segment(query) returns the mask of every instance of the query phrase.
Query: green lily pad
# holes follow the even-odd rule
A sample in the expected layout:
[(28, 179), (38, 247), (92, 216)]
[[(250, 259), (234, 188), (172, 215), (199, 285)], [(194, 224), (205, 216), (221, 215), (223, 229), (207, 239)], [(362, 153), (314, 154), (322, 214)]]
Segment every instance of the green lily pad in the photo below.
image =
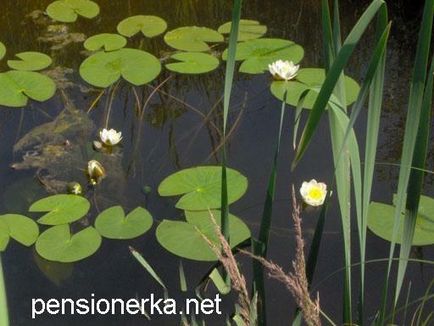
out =
[(98, 4), (92, 1), (88, 0), (59, 0), (53, 2), (49, 4), (46, 10), (47, 14), (53, 19), (58, 21), (67, 23), (71, 22), (75, 22), (79, 16), (90, 19), (96, 17), (99, 13), (100, 10)]
[[(238, 41), (244, 41), (252, 39), (256, 39), (262, 37), (267, 31), (267, 26), (261, 24), (257, 21), (253, 20), (241, 19), (239, 23)], [(218, 28), (218, 32), (222, 34), (230, 34), (232, 23), (228, 22), (223, 24)]]
[[(209, 211), (185, 211), (187, 222), (180, 221), (164, 220), (160, 223), (156, 231), (156, 236), (159, 243), (167, 250), (175, 255), (189, 259), (200, 261), (216, 261), (217, 257), (203, 237), (203, 235), (213, 243), (220, 247), (219, 241), (215, 231), (215, 226), (210, 217)], [(232, 248), (236, 246), (250, 237), (250, 231), (246, 224), (236, 216), (229, 214), (229, 234), (230, 244)], [(212, 213), (217, 224), (220, 225), (220, 211), (215, 210), (210, 212)]]
[[(325, 70), (318, 68), (303, 68), (305, 69), (300, 69), (295, 79), (290, 81), (274, 81), (271, 85), (271, 91), (274, 96), (283, 102), (284, 93), (287, 92), (287, 103), (293, 106), (297, 106), (300, 96), (307, 90), (309, 90), (304, 99), (302, 108), (311, 109), (323, 84), (325, 77)], [(346, 99), (346, 105), (352, 104), (357, 98), (360, 88), (357, 82), (348, 76), (345, 76), (344, 83), (345, 83)], [(330, 97), (330, 101), (333, 101), (334, 97)]]
[(92, 51), (97, 51), (103, 48), (106, 51), (112, 51), (120, 49), (124, 47), (127, 43), (126, 38), (118, 34), (110, 33), (101, 33), (103, 34), (98, 34), (90, 37), (84, 42), (84, 46), (87, 50)]
[(4, 222), (8, 225), (9, 231), (9, 236), (25, 246), (30, 246), (35, 243), (39, 235), (39, 229), (37, 224), (31, 219), (25, 216), (16, 214), (6, 214), (0, 216), (0, 220)]
[(147, 52), (135, 49), (124, 48), (119, 50), (110, 52), (99, 52), (91, 56), (84, 60), (80, 67), (80, 74), (83, 79), (91, 85), (104, 88), (109, 86), (122, 77), (129, 82), (137, 86), (145, 84), (155, 79), (159, 74), (161, 70), (161, 65), (159, 60), (151, 54)]
[(4, 57), (6, 53), (6, 49), (5, 45), (1, 42), (0, 43), (0, 60)]
[(205, 27), (189, 26), (187, 27), (181, 27), (168, 32), (164, 35), (164, 40), (167, 44), (173, 48), (184, 51), (201, 52), (208, 51), (211, 49), (207, 43), (215, 43), (224, 41), (223, 35), (212, 29)]
[(130, 38), (140, 32), (146, 37), (151, 38), (161, 34), (167, 29), (167, 23), (161, 18), (156, 16), (144, 15), (135, 15), (127, 18), (123, 20), (117, 25), (117, 29), (119, 33)]
[[(434, 199), (426, 196), (421, 196), (420, 201), (418, 214), (416, 220), (415, 231), (413, 241), (413, 245), (418, 246), (434, 245)], [(368, 222), (368, 228), (376, 235), (390, 242), (392, 240), (392, 236), (394, 221), (395, 206), (377, 202), (371, 202), (369, 209)], [(402, 214), (396, 242), (399, 244), (401, 239), (404, 219), (404, 214)]]
[[(165, 178), (158, 187), (158, 191), (161, 196), (173, 196), (182, 195), (175, 207), (186, 210), (205, 210), (221, 207), (221, 166), (200, 166), (181, 170)], [(246, 192), (248, 184), (247, 178), (237, 171), (232, 169), (227, 169), (228, 202), (232, 203), (239, 199)]]
[(2, 220), (0, 220), (0, 252), (4, 251), (6, 248), (9, 242), (10, 238), (9, 233), (10, 235), (10, 231), (8, 226), (6, 222)]
[[(302, 47), (292, 41), (281, 39), (261, 38), (263, 39), (255, 39), (242, 42), (237, 44), (236, 55), (236, 61), (243, 61), (239, 69), (240, 72), (254, 74), (259, 74), (268, 71), (268, 65), (278, 60), (288, 60), (297, 63), (304, 57), (304, 51)], [(225, 50), (221, 56), (225, 61), (227, 58), (227, 50)]]
[(57, 225), (69, 223), (76, 221), (86, 215), (90, 208), (90, 204), (88, 200), (81, 196), (70, 194), (58, 194), (41, 199), (32, 204), (28, 211), (33, 212), (49, 212), (42, 216), (37, 222), (41, 224), (50, 225)]
[(56, 86), (52, 79), (40, 73), (28, 71), (7, 71), (9, 72), (0, 73), (0, 105), (12, 107), (22, 107), (26, 105), (28, 101), (28, 98), (42, 102), (51, 98), (55, 94)]
[(95, 227), (102, 236), (111, 239), (133, 239), (143, 234), (149, 230), (153, 223), (152, 217), (148, 211), (142, 207), (138, 207), (125, 216), (125, 212), (121, 206), (114, 206), (105, 210), (99, 214), (95, 222)]
[(48, 260), (62, 262), (66, 263), (78, 261), (88, 257), (95, 253), (99, 249), (102, 240), (100, 234), (92, 227), (88, 227), (73, 235), (71, 235), (69, 225), (66, 224), (51, 227), (40, 235), (36, 243), (36, 250), (40, 256)]
[(16, 57), (22, 60), (8, 60), (7, 63), (9, 67), (16, 70), (31, 71), (36, 71), (44, 69), (51, 65), (52, 59), (47, 55), (43, 53), (37, 52), (33, 52), (24, 52), (16, 54)]
[(185, 74), (199, 74), (209, 72), (216, 69), (219, 65), (219, 60), (215, 57), (209, 54), (198, 52), (181, 52), (173, 55), (169, 58), (180, 61), (181, 62), (170, 63), (166, 64), (166, 68), (172, 71)]

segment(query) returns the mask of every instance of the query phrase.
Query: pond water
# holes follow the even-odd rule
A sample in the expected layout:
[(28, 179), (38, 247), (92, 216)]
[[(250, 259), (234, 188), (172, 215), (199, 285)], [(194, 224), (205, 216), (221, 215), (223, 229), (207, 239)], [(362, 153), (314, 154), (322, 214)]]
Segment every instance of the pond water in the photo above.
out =
[[(148, 209), (156, 221), (179, 218), (182, 212), (174, 208), (174, 198), (159, 197), (156, 188), (165, 177), (182, 168), (206, 164), (219, 164), (220, 132), (222, 126), (221, 99), (223, 92), (224, 66), (209, 74), (190, 77), (164, 71), (151, 85), (135, 88), (142, 105), (149, 98), (142, 115), (137, 111), (134, 93), (126, 83), (120, 83), (113, 94), (105, 94), (93, 105), (100, 92), (86, 84), (76, 72), (85, 56), (80, 40), (93, 34), (115, 31), (117, 23), (126, 17), (137, 14), (150, 14), (160, 16), (168, 22), (169, 30), (181, 26), (195, 25), (216, 28), (231, 18), (231, 2), (208, 0), (120, 1), (98, 0), (102, 13), (94, 20), (80, 19), (75, 23), (47, 34), (46, 20), (27, 15), (37, 10), (43, 10), (51, 2), (47, 0), (2, 0), (0, 15), (0, 40), (8, 46), (8, 55), (29, 50), (44, 52), (52, 57), (56, 66), (73, 69), (64, 85), (64, 97), (59, 90), (54, 98), (44, 103), (32, 102), (24, 109), (0, 108), (0, 132), (2, 143), (0, 150), (0, 186), (2, 190), (0, 205), (2, 212), (25, 212), (30, 203), (46, 194), (43, 184), (55, 192), (56, 185), (52, 180), (74, 180), (85, 183), (84, 169), (87, 156), (83, 152), (59, 162), (41, 158), (40, 166), (22, 163), (25, 152), (51, 144), (53, 137), (46, 125), (41, 129), (42, 136), (27, 135), (32, 128), (53, 121), (66, 106), (73, 105), (87, 114), (69, 130), (61, 140), (90, 142), (97, 137), (97, 130), (103, 127), (107, 117), (107, 106), (111, 103), (110, 126), (123, 132), (124, 137), (120, 154), (107, 162), (109, 177), (91, 195), (98, 211), (118, 203), (128, 211), (140, 205)], [(91, 293), (104, 298), (121, 298), (148, 297), (151, 292), (162, 297), (163, 291), (129, 253), (128, 246), (136, 248), (154, 268), (169, 288), (170, 296), (178, 299), (194, 296), (194, 288), (212, 264), (184, 260), (183, 264), (190, 291), (183, 293), (179, 290), (178, 266), (179, 258), (164, 250), (155, 240), (155, 223), (151, 230), (139, 238), (125, 242), (104, 240), (99, 251), (91, 257), (75, 264), (53, 264), (43, 260), (33, 250), (12, 242), (2, 256), (12, 325), (76, 325), (79, 320), (82, 325), (133, 325), (145, 323), (156, 325), (179, 325), (179, 317), (155, 316), (148, 322), (143, 316), (127, 317), (114, 316), (98, 317), (74, 316), (62, 319), (46, 315), (31, 320), (31, 298), (89, 298)], [(280, 103), (269, 91), (270, 75), (236, 74), (229, 118), (231, 130), (228, 146), (229, 166), (243, 173), (249, 179), (249, 189), (242, 199), (231, 205), (231, 212), (242, 218), (254, 234), (258, 232), (264, 197), (273, 155), (273, 144), (278, 128)], [(327, 119), (322, 121), (311, 146), (294, 173), (289, 170), (293, 157), (292, 140), (294, 110), (288, 107), (285, 122), (269, 257), (288, 269), (295, 249), (291, 219), (290, 184), (298, 188), (305, 179), (329, 180), (333, 172), (333, 165)], [(397, 163), (400, 159), (408, 88), (418, 26), (418, 8), (412, 8), (407, 11), (397, 6), (391, 14), (394, 22), (387, 59), (386, 85), (378, 157), (379, 162)], [(315, 1), (258, 0), (244, 2), (242, 17), (258, 20), (268, 26), (267, 36), (293, 40), (305, 48), (305, 56), (300, 65), (307, 67), (321, 66), (321, 46), (320, 5)], [(339, 321), (341, 315), (342, 273), (333, 274), (343, 265), (342, 237), (337, 202), (333, 202), (327, 220), (314, 284), (319, 291), (322, 309)], [(269, 325), (288, 325), (295, 304), (289, 294), (278, 282), (267, 280), (267, 313)], [(388, 165), (377, 165), (373, 200), (389, 203), (396, 188), (398, 168)], [(367, 317), (373, 319), (384, 277), (385, 265), (376, 263), (368, 266), (366, 288), (368, 306)], [(412, 299), (420, 298), (434, 275), (433, 267), (409, 264), (405, 286), (412, 282)], [(372, 45), (373, 28), (359, 46), (346, 74), (359, 81), (365, 71)], [(359, 1), (341, 1), (344, 34), (348, 31), (366, 6)], [(131, 41), (132, 46), (143, 48), (159, 57), (167, 56), (170, 50), (162, 41), (161, 37), (147, 41), (137, 37)], [(366, 259), (386, 258), (390, 247), (387, 242), (369, 233)], [(318, 211), (307, 211), (303, 217), (303, 229), (308, 244), (315, 227)], [(430, 175), (425, 178), (424, 194), (434, 196), (434, 178)], [(223, 312), (232, 313), (234, 297), (230, 295), (223, 298)], [(426, 247), (414, 254), (427, 259), (434, 259), (433, 247)], [(362, 149), (365, 120), (363, 114), (356, 128)], [(225, 316), (206, 317), (209, 325), (224, 325)], [(251, 265), (249, 259), (241, 258), (242, 271), (251, 277)], [(59, 40), (71, 43), (56, 47), (52, 40), (42, 39), (60, 35)], [(431, 140), (428, 168), (433, 169), (434, 148)], [(353, 240), (356, 248), (357, 231), (353, 222)], [(7, 69), (4, 59), (0, 64), (2, 70)], [(357, 283), (358, 269), (354, 269), (354, 279)], [(50, 169), (36, 169), (49, 164)], [(13, 147), (27, 133), (26, 138)], [(212, 287), (208, 294), (214, 295)]]

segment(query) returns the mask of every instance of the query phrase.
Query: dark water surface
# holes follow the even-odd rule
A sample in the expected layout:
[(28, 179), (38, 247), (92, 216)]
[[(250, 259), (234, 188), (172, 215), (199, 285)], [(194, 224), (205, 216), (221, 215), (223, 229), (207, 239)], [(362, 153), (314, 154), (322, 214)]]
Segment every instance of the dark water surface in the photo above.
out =
[[(223, 67), (205, 76), (193, 77), (172, 75), (166, 70), (152, 83), (153, 87), (171, 77), (150, 100), (140, 122), (131, 86), (120, 84), (113, 99), (110, 126), (124, 133), (122, 156), (113, 166), (119, 167), (97, 191), (94, 197), (99, 210), (120, 203), (127, 211), (139, 205), (145, 206), (157, 220), (179, 218), (182, 213), (174, 208), (174, 198), (160, 198), (155, 190), (164, 177), (180, 169), (196, 165), (218, 163), (219, 130), (222, 118), (220, 98), (223, 92), (224, 71)], [(31, 321), (31, 298), (89, 298), (92, 292), (98, 297), (113, 298), (147, 297), (152, 293), (162, 297), (162, 290), (129, 254), (128, 246), (132, 245), (142, 253), (169, 287), (171, 296), (178, 299), (195, 296), (193, 290), (184, 295), (179, 289), (178, 269), (179, 259), (162, 249), (155, 240), (155, 223), (151, 230), (137, 239), (125, 242), (104, 240), (100, 249), (94, 256), (74, 264), (58, 266), (42, 261), (33, 250), (11, 242), (3, 257), (12, 325), (77, 325), (78, 321), (83, 325), (179, 325), (178, 317), (153, 317), (152, 322), (137, 316), (124, 320), (120, 316), (59, 318), (46, 315)], [(228, 148), (229, 165), (249, 177), (249, 189), (245, 196), (231, 206), (231, 212), (241, 217), (257, 235), (268, 176), (272, 161), (274, 137), (277, 133), (280, 103), (269, 92), (270, 77), (266, 74), (254, 76), (239, 74), (235, 77), (230, 119), (233, 129)], [(324, 118), (310, 148), (295, 173), (289, 171), (293, 157), (292, 140), (294, 113), (289, 107), (285, 123), (269, 258), (287, 268), (295, 250), (290, 218), (290, 185), (300, 186), (302, 181), (312, 179), (329, 180), (333, 172), (328, 123)], [(400, 157), (409, 81), (417, 32), (418, 8), (404, 9), (396, 7), (392, 15), (394, 26), (389, 46), (387, 76), (378, 158), (379, 162), (397, 163)], [(11, 169), (11, 165), (22, 160), (23, 152), (13, 152), (14, 143), (35, 126), (51, 121), (65, 106), (59, 92), (54, 99), (44, 103), (33, 102), (25, 109), (0, 109), (0, 185), (2, 192), (0, 207), (3, 213), (25, 211), (31, 201), (43, 196), (43, 190), (35, 178), (35, 170), (19, 171)], [(37, 39), (47, 31), (44, 21), (24, 17), (32, 11), (45, 8), (50, 0), (0, 0), (0, 39), (8, 48), (7, 60), (15, 53), (32, 50), (45, 52), (53, 57), (55, 64), (75, 70), (69, 77), (76, 85), (65, 89), (67, 95), (77, 107), (86, 111), (99, 94), (97, 90), (88, 89), (76, 72), (84, 57), (82, 43), (72, 43), (60, 49), (50, 49), (50, 44)], [(100, 17), (90, 21), (79, 18), (77, 22), (69, 25), (69, 33), (83, 33), (88, 36), (102, 32), (115, 32), (117, 23), (129, 15), (150, 14), (161, 16), (168, 22), (169, 29), (189, 25), (216, 27), (230, 19), (230, 1), (204, 0), (138, 0), (120, 1), (98, 0), (101, 10)], [(304, 47), (305, 51), (302, 67), (321, 66), (320, 1), (251, 0), (244, 3), (242, 18), (257, 19), (268, 26), (267, 36), (291, 39)], [(342, 241), (337, 203), (333, 202), (327, 221), (314, 284), (320, 292), (321, 308), (339, 323), (341, 317), (342, 273), (330, 275), (343, 266)], [(288, 325), (295, 304), (282, 285), (274, 281), (267, 281), (267, 301), (269, 325)], [(366, 286), (367, 317), (372, 318), (379, 303), (385, 265), (376, 263), (368, 266)], [(396, 188), (398, 168), (379, 164), (372, 199), (389, 203)], [(409, 264), (404, 290), (412, 280), (412, 300), (422, 296), (434, 273), (432, 267)], [(347, 71), (348, 75), (359, 81), (365, 71), (372, 46), (373, 28), (358, 48)], [(364, 1), (342, 1), (343, 30), (346, 34), (365, 8)], [(142, 41), (138, 36), (131, 41), (130, 47), (140, 47), (160, 57), (165, 57), (170, 49), (162, 43), (162, 36), (150, 41)], [(95, 139), (98, 129), (104, 126), (108, 96), (104, 95), (89, 114), (95, 124), (88, 141)], [(366, 259), (386, 258), (389, 251), (388, 243), (369, 233)], [(183, 261), (190, 289), (194, 288), (211, 264)], [(82, 161), (70, 162), (58, 173), (83, 182), (84, 155)], [(303, 217), (305, 235), (308, 243), (316, 223), (317, 212), (307, 212)], [(61, 280), (54, 282), (41, 272), (40, 266), (56, 270)], [(364, 146), (365, 120), (362, 116), (357, 128), (360, 147)], [(427, 176), (423, 193), (434, 196), (433, 176)], [(147, 86), (136, 89), (142, 102), (146, 100), (154, 89)], [(223, 325), (225, 316), (207, 316), (208, 325)], [(224, 312), (233, 313), (233, 296), (224, 297)], [(250, 261), (241, 257), (243, 272), (251, 275)], [(433, 248), (423, 248), (424, 259), (434, 259)], [(434, 148), (431, 140), (428, 169), (433, 169)], [(354, 219), (353, 228), (354, 249), (356, 247), (357, 233)], [(145, 185), (152, 187), (151, 194), (145, 195), (142, 190)], [(354, 283), (358, 280), (358, 269), (354, 269)], [(213, 297), (215, 293), (211, 286), (208, 294)], [(3, 59), (0, 69), (5, 70), (6, 66)]]

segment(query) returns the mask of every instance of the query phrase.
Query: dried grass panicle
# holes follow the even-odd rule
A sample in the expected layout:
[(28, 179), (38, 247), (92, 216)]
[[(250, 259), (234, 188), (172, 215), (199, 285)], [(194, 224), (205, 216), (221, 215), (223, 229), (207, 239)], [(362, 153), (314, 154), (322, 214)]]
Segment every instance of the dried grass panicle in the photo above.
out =
[(261, 262), (268, 271), (268, 276), (277, 280), (283, 283), (291, 293), (302, 312), (304, 319), (309, 326), (317, 326), (321, 325), (320, 315), (319, 296), (314, 300), (310, 297), (306, 272), (306, 266), (304, 254), (304, 242), (302, 234), (300, 214), (301, 210), (300, 206), (297, 202), (294, 187), (292, 188), (293, 210), (292, 217), (294, 225), (296, 244), (295, 258), (292, 263), (293, 270), (288, 273), (284, 272), (282, 268), (278, 265), (261, 257), (252, 255), (251, 253), (243, 250), (241, 252)]
[(250, 310), (251, 304), (244, 275), (239, 270), (237, 262), (232, 252), (230, 245), (222, 233), (218, 224), (217, 224), (213, 213), (209, 211), (211, 221), (212, 221), (215, 227), (215, 231), (219, 241), (219, 245), (215, 244), (202, 233), (202, 236), (216, 255), (230, 277), (233, 290), (238, 294), (239, 313), (246, 326), (250, 326)]

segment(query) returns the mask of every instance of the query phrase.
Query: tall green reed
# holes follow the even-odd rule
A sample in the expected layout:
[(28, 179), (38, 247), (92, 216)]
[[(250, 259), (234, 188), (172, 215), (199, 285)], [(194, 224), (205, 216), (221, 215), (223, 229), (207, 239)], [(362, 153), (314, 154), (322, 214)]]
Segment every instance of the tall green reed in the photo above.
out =
[(1, 257), (0, 258), (0, 326), (9, 326), (8, 307), (7, 303), (6, 286), (4, 278), (2, 263), (1, 258)]
[[(363, 217), (361, 164), (358, 146), (352, 126), (365, 99), (375, 73), (384, 71), (384, 54), (388, 31), (385, 35), (385, 28), (378, 28), (384, 37), (379, 40), (368, 72), (372, 75), (362, 86), (362, 90), (354, 109), (352, 117), (348, 118), (345, 102), (345, 91), (343, 79), (344, 69), (361, 37), (370, 23), (379, 12), (384, 17), (385, 6), (384, 1), (373, 1), (363, 14), (342, 44), (341, 43), (338, 0), (334, 1), (333, 26), (330, 16), (328, 0), (322, 0), (322, 6), (324, 54), (327, 76), (311, 111), (302, 135), (293, 164), (293, 168), (297, 165), (309, 145), (318, 124), (325, 110), (329, 108), (328, 112), (334, 162), (337, 193), (340, 210), (344, 245), (344, 263), (346, 267), (344, 272), (343, 319), (345, 323), (352, 323), (353, 319), (352, 314), (351, 258), (351, 189), (354, 188), (359, 237), (359, 245), (364, 254), (366, 227), (366, 221)], [(372, 178), (365, 174), (365, 189), (371, 188)], [(337, 98), (340, 105), (330, 104), (329, 100), (332, 94)], [(358, 310), (363, 311), (363, 290), (364, 282), (362, 281), (361, 308)], [(375, 97), (375, 93), (371, 98), (370, 105), (376, 104)], [(376, 118), (371, 120), (378, 123), (379, 117), (377, 113)], [(378, 88), (378, 80), (382, 81), (381, 75), (376, 77)], [(368, 157), (371, 163), (375, 162), (375, 158)], [(376, 142), (372, 142), (375, 154)], [(364, 280), (364, 269), (361, 277)], [(379, 88), (380, 95), (383, 88)]]
[(228, 212), (228, 200), (227, 177), (226, 166), (227, 162), (226, 151), (226, 138), (227, 122), (229, 110), (235, 66), (236, 47), (238, 38), (239, 24), (241, 17), (242, 0), (234, 0), (232, 12), (232, 21), (229, 39), (228, 53), (226, 65), (223, 106), (223, 145), (221, 150), (222, 156), (222, 179), (221, 202), (221, 226), (222, 234), (228, 239), (229, 235)]
[(401, 241), (400, 258), (393, 298), (393, 310), (396, 306), (402, 286), (407, 265), (406, 260), (409, 256), (412, 243), (422, 184), (423, 172), (419, 171), (412, 171), (412, 164), (419, 168), (424, 165), (426, 154), (426, 142), (428, 141), (429, 133), (426, 125), (421, 124), (422, 119), (428, 118), (432, 103), (432, 66), (427, 80), (429, 54), (432, 35), (434, 0), (426, 0), (418, 41), (408, 103), (407, 114), (400, 166), (394, 217), (394, 225), (384, 288), (382, 298), (382, 303), (378, 324), (382, 326), (387, 309), (387, 301), (390, 276), (400, 222), (401, 214), (405, 213), (404, 224)]

